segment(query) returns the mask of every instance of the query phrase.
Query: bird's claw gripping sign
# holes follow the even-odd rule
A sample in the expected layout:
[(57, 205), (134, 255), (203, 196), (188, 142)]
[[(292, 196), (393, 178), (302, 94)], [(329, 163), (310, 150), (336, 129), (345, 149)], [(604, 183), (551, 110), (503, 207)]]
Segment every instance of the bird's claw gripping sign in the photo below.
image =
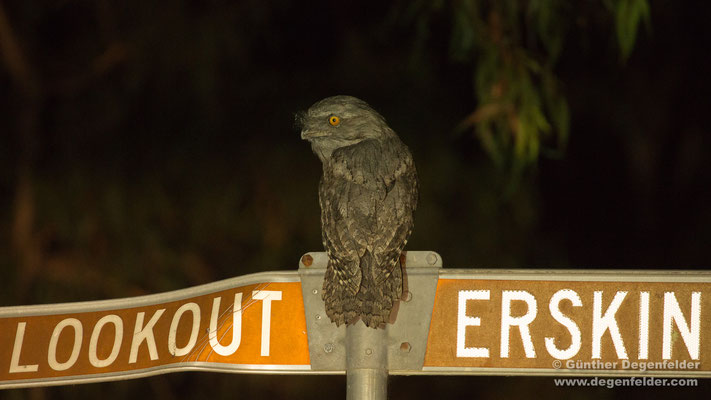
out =
[[(401, 316), (388, 325), (389, 343), (400, 356), (413, 358), (409, 364), (397, 364), (389, 357), (389, 374), (574, 375), (673, 376), (711, 377), (711, 272), (503, 270), (466, 270), (440, 269), (441, 259), (433, 252), (408, 252), (405, 270), (408, 284), (400, 307), (432, 308), (413, 311), (422, 318), (416, 321), (401, 309)], [(23, 387), (127, 379), (181, 370), (202, 370), (255, 373), (344, 373), (344, 369), (321, 369), (319, 360), (330, 357), (343, 357), (342, 341), (329, 342), (327, 346), (308, 346), (323, 337), (323, 332), (311, 332), (321, 326), (340, 329), (306, 320), (322, 318), (321, 311), (305, 305), (305, 295), (319, 296), (318, 289), (303, 290), (302, 279), (305, 273), (318, 274), (324, 262), (316, 262), (297, 271), (254, 274), (179, 291), (135, 298), (66, 304), (0, 308), (0, 388)], [(420, 289), (423, 279), (436, 285), (435, 295), (423, 302), (409, 301), (428, 292)], [(427, 329), (397, 329), (398, 325), (419, 324)], [(311, 253), (310, 260), (326, 260), (322, 253)]]

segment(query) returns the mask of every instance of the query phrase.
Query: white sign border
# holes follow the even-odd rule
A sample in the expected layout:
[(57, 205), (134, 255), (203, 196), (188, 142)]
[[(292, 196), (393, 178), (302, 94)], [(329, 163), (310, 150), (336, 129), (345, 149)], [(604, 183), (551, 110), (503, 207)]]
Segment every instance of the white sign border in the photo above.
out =
[(300, 282), (300, 278), (297, 271), (279, 271), (275, 272), (261, 272), (223, 280), (211, 283), (173, 291), (134, 297), (114, 299), (38, 305), (0, 307), (0, 318), (10, 318), (90, 312), (99, 312), (157, 305), (170, 302), (179, 301), (244, 286), (263, 283)]
[(626, 269), (595, 269), (591, 268), (577, 269), (467, 269), (440, 269), (439, 279), (497, 280), (553, 281), (600, 282), (658, 282), (681, 283), (711, 283), (711, 271), (705, 270), (698, 271), (688, 270), (648, 270)]

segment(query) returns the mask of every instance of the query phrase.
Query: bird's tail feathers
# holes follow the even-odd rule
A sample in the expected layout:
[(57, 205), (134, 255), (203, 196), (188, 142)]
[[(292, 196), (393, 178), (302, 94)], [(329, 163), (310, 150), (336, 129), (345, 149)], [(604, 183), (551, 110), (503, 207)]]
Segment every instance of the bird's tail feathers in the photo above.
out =
[(343, 278), (338, 276), (336, 269), (332, 267), (330, 259), (329, 264), (324, 281), (322, 295), (325, 305), (326, 313), (332, 322), (339, 326), (342, 324), (349, 324), (355, 321), (359, 315), (356, 295), (357, 289), (354, 290), (353, 285), (350, 281), (346, 282)]
[(363, 276), (359, 292), (356, 296), (358, 302), (360, 314), (364, 323), (369, 327), (373, 328), (377, 328), (381, 327), (390, 320), (390, 316), (395, 302), (402, 296), (402, 271), (398, 258), (393, 261), (394, 265), (389, 268), (391, 271), (388, 277), (380, 282), (376, 282), (378, 276), (382, 276), (381, 272), (374, 270), (386, 267), (378, 265), (374, 257), (367, 251), (361, 261), (361, 271), (363, 271)]
[[(360, 316), (367, 327), (382, 328), (389, 320), (394, 304), (402, 297), (402, 270), (399, 257), (391, 261), (391, 265), (380, 265), (370, 252), (366, 252), (360, 261), (359, 269), (362, 273), (357, 277), (339, 277), (337, 270), (329, 263), (323, 285), (322, 297), (325, 302), (326, 315), (337, 325), (355, 323)], [(381, 272), (384, 267), (391, 272), (386, 275)], [(353, 285), (358, 282), (358, 290), (353, 290)], [(384, 275), (387, 279), (381, 279)]]

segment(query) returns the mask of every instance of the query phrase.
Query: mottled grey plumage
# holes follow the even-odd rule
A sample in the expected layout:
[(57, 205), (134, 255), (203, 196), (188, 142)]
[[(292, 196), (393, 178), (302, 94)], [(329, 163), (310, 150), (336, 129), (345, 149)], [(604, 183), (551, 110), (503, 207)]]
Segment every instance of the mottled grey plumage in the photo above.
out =
[(349, 96), (333, 96), (315, 103), (308, 111), (297, 114), (296, 122), (301, 129), (301, 137), (309, 142), (323, 164), (323, 174), (319, 187), (319, 198), (321, 209), (322, 239), (329, 258), (322, 294), (329, 318), (338, 325), (352, 323), (360, 316), (368, 327), (378, 328), (388, 322), (393, 305), (402, 296), (402, 271), (399, 258), (413, 228), (413, 216), (418, 197), (418, 186), (416, 170), (409, 150), (386, 123), (384, 118), (363, 101)]

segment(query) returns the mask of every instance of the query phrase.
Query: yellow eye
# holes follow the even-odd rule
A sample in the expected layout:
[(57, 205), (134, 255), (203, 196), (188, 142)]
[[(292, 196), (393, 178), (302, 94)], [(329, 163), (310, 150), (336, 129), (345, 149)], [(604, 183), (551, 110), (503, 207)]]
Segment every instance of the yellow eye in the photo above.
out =
[(329, 122), (332, 126), (336, 126), (340, 124), (340, 118), (336, 116), (330, 116), (329, 118)]

